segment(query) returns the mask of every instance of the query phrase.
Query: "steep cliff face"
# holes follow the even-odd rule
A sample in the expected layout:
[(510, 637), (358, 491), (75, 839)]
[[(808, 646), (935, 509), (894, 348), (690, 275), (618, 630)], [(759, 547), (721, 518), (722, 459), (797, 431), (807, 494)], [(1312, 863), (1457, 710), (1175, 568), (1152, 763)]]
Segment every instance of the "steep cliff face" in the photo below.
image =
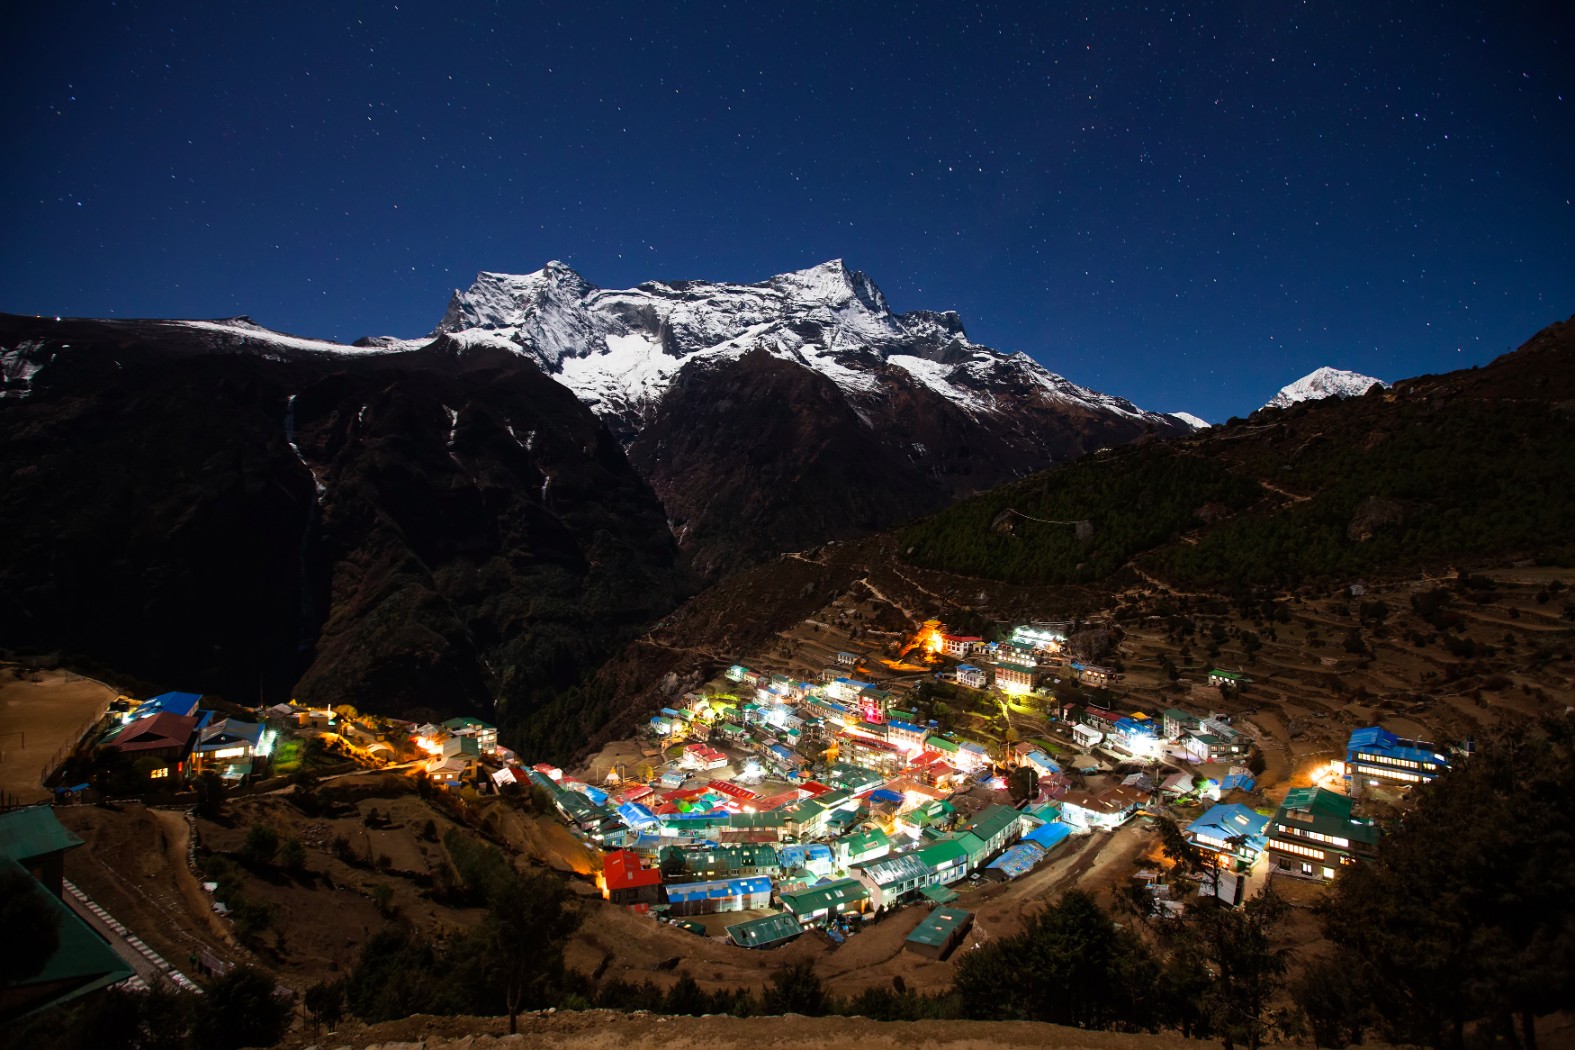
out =
[(419, 713), (464, 710), (520, 715), (541, 697), (575, 683), (623, 639), (670, 608), (687, 588), (661, 506), (607, 430), (568, 391), (513, 354), (460, 353), (447, 340), (357, 350), (279, 336), (240, 322), (203, 323), (51, 321), (0, 316), (0, 342), (25, 384), (12, 380), (0, 405), (0, 532), (7, 538), (0, 564), (0, 633), (11, 646), (48, 646), (86, 654), (141, 676), (224, 693), (239, 700), (285, 696)]

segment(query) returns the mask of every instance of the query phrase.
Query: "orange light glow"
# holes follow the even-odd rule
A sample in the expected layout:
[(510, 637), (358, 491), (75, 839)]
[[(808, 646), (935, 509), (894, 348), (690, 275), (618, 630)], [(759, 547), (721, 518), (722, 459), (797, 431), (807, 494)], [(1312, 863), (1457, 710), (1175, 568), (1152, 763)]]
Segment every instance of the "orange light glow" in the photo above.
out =
[(429, 737), (419, 737), (414, 740), (418, 747), (434, 755), (441, 755), (443, 750), (442, 745), (435, 740)]
[(1329, 788), (1343, 787), (1345, 770), (1343, 763), (1337, 760), (1332, 760), (1314, 768), (1310, 777), (1314, 783)]

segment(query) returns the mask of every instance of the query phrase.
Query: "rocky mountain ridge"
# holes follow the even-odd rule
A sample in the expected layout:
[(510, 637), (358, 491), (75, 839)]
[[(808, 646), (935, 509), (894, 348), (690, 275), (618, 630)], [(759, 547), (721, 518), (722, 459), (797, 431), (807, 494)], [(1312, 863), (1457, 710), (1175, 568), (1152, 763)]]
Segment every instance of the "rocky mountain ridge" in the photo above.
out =
[(895, 365), (916, 381), (976, 415), (1010, 411), (992, 397), (992, 387), (1037, 387), (1049, 400), (1171, 427), (1179, 416), (1146, 412), (1122, 398), (1098, 393), (1045, 370), (1026, 354), (1005, 354), (971, 342), (956, 312), (924, 310), (895, 315), (874, 280), (837, 259), (750, 285), (701, 281), (650, 281), (625, 290), (599, 289), (561, 261), (524, 276), (481, 272), (468, 290), (456, 292), (432, 336), (448, 335), (464, 346), (490, 345), (517, 350), (534, 359), (631, 440), (686, 363), (737, 359), (758, 350), (824, 374), (855, 399), (878, 393), (880, 363)]

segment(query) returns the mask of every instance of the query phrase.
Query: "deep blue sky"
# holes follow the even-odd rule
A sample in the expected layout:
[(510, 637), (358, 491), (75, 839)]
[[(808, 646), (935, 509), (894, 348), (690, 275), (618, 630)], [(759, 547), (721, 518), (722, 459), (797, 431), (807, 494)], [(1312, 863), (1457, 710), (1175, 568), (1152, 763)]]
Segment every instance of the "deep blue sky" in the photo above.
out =
[(1159, 410), (1189, 410), (1214, 420), (1252, 410), (1284, 383), (1326, 363), (1392, 378), (1483, 362), (1575, 311), (1575, 69), (1568, 4), (1174, 3), (840, 4), (342, 3), (56, 3), (4, 5), (6, 158), (0, 170), (0, 309), (30, 314), (209, 317), (246, 313), (272, 328), (321, 337), (425, 333), (477, 270), (525, 272), (560, 257), (606, 288), (661, 277), (751, 281), (839, 256), (873, 276), (897, 309), (959, 309), (974, 340), (1032, 354), (1056, 372)]

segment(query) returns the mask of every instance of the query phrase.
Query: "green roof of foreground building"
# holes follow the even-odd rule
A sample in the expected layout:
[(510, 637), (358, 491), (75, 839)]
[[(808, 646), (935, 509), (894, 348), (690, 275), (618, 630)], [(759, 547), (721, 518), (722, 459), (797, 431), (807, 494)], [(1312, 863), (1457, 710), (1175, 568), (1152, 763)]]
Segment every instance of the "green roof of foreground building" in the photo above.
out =
[(780, 895), (783, 906), (796, 915), (813, 915), (821, 911), (868, 899), (869, 894), (866, 886), (856, 879), (843, 879), (797, 892), (784, 893)]
[(25, 868), (12, 858), (0, 859), (0, 870), (8, 870), (26, 877), (38, 899), (38, 905), (57, 915), (58, 945), (40, 972), (8, 987), (6, 1011), (19, 1016), (70, 1000), (129, 978), (135, 971), (110, 946), (60, 900), (33, 880)]
[(736, 945), (748, 948), (764, 948), (783, 943), (800, 935), (803, 929), (796, 917), (788, 913), (779, 913), (749, 920), (726, 927), (726, 932)]
[(55, 852), (71, 849), (83, 844), (83, 840), (61, 824), (49, 807), (30, 807), (0, 814), (0, 855), (20, 862)]
[(943, 947), (957, 928), (971, 920), (971, 913), (961, 909), (938, 907), (909, 934), (907, 940), (937, 948)]

